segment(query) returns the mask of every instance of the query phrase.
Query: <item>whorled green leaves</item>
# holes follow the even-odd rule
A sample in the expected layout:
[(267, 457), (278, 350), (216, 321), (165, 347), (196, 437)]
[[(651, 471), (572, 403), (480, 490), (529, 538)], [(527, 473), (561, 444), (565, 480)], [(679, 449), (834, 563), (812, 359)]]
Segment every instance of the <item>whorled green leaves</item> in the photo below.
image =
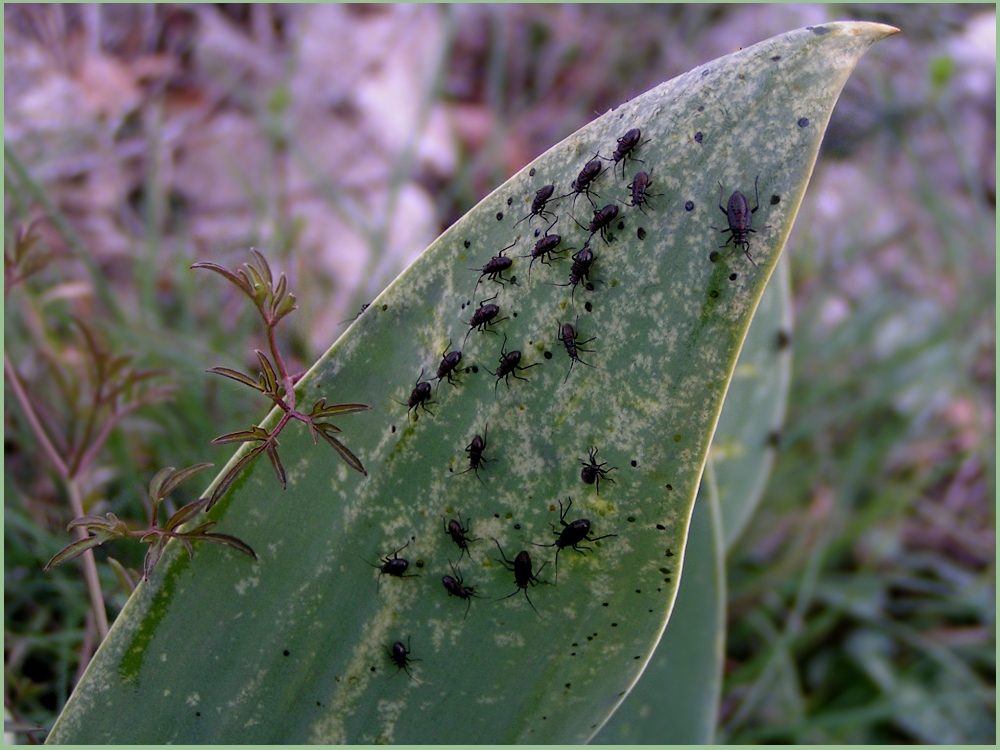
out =
[[(51, 742), (576, 742), (588, 739), (620, 701), (652, 655), (673, 603), (696, 493), (717, 418), (745, 332), (802, 197), (834, 101), (859, 56), (891, 28), (870, 24), (831, 24), (786, 34), (693, 70), (605, 114), (522, 170), (453, 226), (386, 290), (296, 386), (301, 400), (323, 395), (373, 405), (373, 411), (351, 422), (351, 446), (370, 474), (367, 479), (313, 446), (305, 427), (282, 433), (288, 489), (278, 490), (267, 466), (255, 463), (211, 512), (222, 528), (252, 545), (261, 559), (253, 566), (222, 550), (201, 549), (192, 562), (170, 548), (150, 583), (137, 589), (52, 732)], [(561, 196), (594, 153), (610, 158), (619, 137), (638, 127), (644, 141), (616, 177), (609, 162), (592, 186), (599, 206), (629, 202), (627, 186), (641, 168), (651, 173), (653, 197), (645, 211), (625, 206), (609, 227), (612, 243), (593, 236), (593, 290), (567, 287), (570, 259), (534, 262), (528, 284), (528, 257), (546, 225), (538, 218), (520, 223), (538, 189), (552, 183)], [(758, 177), (761, 197), (749, 242), (756, 268), (719, 233), (718, 182), (747, 194)], [(592, 211), (585, 196), (553, 202), (561, 248), (583, 248)], [(459, 386), (438, 382), (423, 407), (406, 408), (418, 381), (432, 378), (449, 343), (463, 352)], [(540, 580), (553, 582), (558, 549), (559, 584), (528, 585), (531, 609), (491, 540), (498, 539), (508, 558), (529, 551)], [(589, 519), (595, 541), (576, 550), (552, 547), (563, 531), (558, 509), (574, 500), (565, 522)], [(481, 267), (510, 243), (517, 285), (476, 280)], [(581, 482), (581, 463), (593, 446), (613, 470), (600, 488)], [(471, 522), (469, 553), (453, 568), (461, 553), (442, 525), (460, 512)], [(409, 562), (406, 578), (382, 576), (365, 561), (397, 551)], [(568, 321), (588, 345), (573, 373), (559, 327)], [(468, 465), (467, 447), (489, 424), (485, 466), (458, 476)], [(469, 329), (480, 304), (496, 293), (495, 333)], [(411, 676), (398, 672), (387, 651), (397, 640), (411, 645)], [(509, 384), (486, 374), (514, 349), (522, 353)], [(478, 598), (456, 599), (442, 586), (442, 576), (462, 577)]]

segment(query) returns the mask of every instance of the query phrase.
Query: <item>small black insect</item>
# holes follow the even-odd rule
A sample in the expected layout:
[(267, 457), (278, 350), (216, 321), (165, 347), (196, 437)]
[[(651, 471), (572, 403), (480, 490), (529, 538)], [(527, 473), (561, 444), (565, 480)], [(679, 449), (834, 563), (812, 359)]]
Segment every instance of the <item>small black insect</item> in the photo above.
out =
[(493, 304), (485, 304), (499, 296), (494, 294), (494, 296), (482, 301), (470, 320), (467, 324), (470, 328), (466, 335), (465, 341), (467, 341), (468, 336), (474, 328), (483, 331), (489, 330), (493, 333), (497, 333), (486, 327), (486, 326), (506, 320), (506, 317), (495, 320), (500, 311), (499, 305)]
[(590, 547), (580, 547), (580, 543), (584, 541), (593, 542), (606, 538), (617, 536), (616, 534), (610, 534), (597, 537), (589, 537), (591, 526), (589, 519), (580, 519), (567, 524), (564, 519), (571, 507), (572, 503), (571, 497), (567, 506), (564, 511), (560, 500), (560, 522), (563, 527), (562, 531), (557, 531), (554, 525), (550, 523), (554, 534), (559, 537), (553, 544), (542, 544), (532, 543), (536, 546), (550, 547), (555, 546), (557, 550), (555, 561), (556, 577), (556, 583), (558, 579), (558, 555), (563, 548), (570, 547), (584, 555), (584, 549), (593, 551)]
[(614, 480), (607, 476), (610, 471), (617, 470), (617, 466), (609, 469), (602, 468), (607, 465), (607, 462), (597, 463), (596, 458), (598, 451), (598, 447), (594, 446), (589, 453), (589, 463), (581, 459), (580, 461), (583, 466), (581, 473), (581, 478), (584, 483), (589, 484), (596, 484), (597, 491), (599, 495), (600, 480), (602, 479), (615, 484)]
[(728, 232), (732, 235), (720, 248), (724, 248), (732, 241), (735, 248), (742, 248), (749, 261), (756, 267), (755, 263), (749, 252), (749, 233), (757, 233), (752, 227), (752, 215), (759, 209), (759, 195), (757, 185), (759, 177), (755, 179), (755, 195), (756, 205), (751, 210), (747, 199), (740, 191), (735, 191), (731, 196), (726, 207), (723, 207), (721, 200), (723, 191), (722, 183), (720, 182), (719, 208), (727, 218), (729, 226), (725, 229), (712, 228), (723, 233)]
[[(415, 411), (418, 407), (423, 408), (428, 413), (435, 415), (427, 407), (427, 403), (437, 403), (429, 400), (432, 393), (432, 387), (429, 381), (421, 381), (424, 370), (422, 369), (420, 374), (407, 402), (408, 412)], [(402, 405), (402, 403), (393, 398), (393, 400)]]
[(442, 359), (437, 369), (436, 376), (439, 386), (442, 379), (447, 378), (448, 382), (454, 386), (457, 384), (452, 378), (454, 372), (460, 363), (462, 358), (462, 353), (458, 351), (447, 352), (451, 345), (451, 339), (449, 343), (442, 355)]
[(598, 178), (603, 168), (599, 155), (595, 155), (595, 158), (587, 162), (576, 178), (571, 184), (571, 192), (558, 198), (561, 199), (572, 195), (574, 208), (576, 199), (581, 193), (586, 195), (592, 206), (596, 208), (596, 205), (591, 197), (590, 185)]
[(520, 257), (532, 257), (529, 264), (528, 277), (530, 286), (530, 278), (531, 268), (535, 260), (539, 260), (546, 265), (551, 265), (548, 261), (554, 257), (554, 252), (563, 253), (574, 248), (565, 248), (560, 250), (556, 250), (562, 239), (561, 235), (555, 234), (550, 235), (546, 233), (536, 243), (531, 253)]
[(528, 382), (526, 378), (519, 377), (517, 371), (540, 365), (542, 363), (534, 363), (521, 368), (520, 363), (522, 355), (519, 350), (505, 351), (505, 345), (507, 340), (506, 333), (501, 351), (498, 370), (495, 372), (487, 371), (496, 378), (495, 391), (502, 378), (509, 389), (509, 376)]
[(546, 205), (551, 198), (555, 189), (554, 185), (550, 184), (543, 187), (536, 192), (532, 203), (530, 213), (515, 223), (515, 227), (521, 222), (534, 216), (539, 216), (543, 218), (547, 216), (555, 218), (555, 214), (546, 210)]
[(467, 609), (463, 619), (467, 618), (468, 612), (471, 605), (471, 598), (481, 598), (480, 594), (476, 594), (473, 586), (465, 586), (464, 581), (460, 573), (449, 560), (449, 565), (456, 576), (446, 575), (442, 577), (442, 583), (450, 596), (454, 596), (467, 601)]
[(640, 144), (641, 134), (641, 130), (637, 128), (629, 130), (621, 137), (616, 140), (617, 146), (612, 156), (616, 169), (619, 162), (622, 162), (622, 180), (625, 176), (625, 166), (629, 158), (642, 163), (645, 163), (631, 155), (634, 150), (649, 142), (650, 138)]
[(568, 322), (561, 324), (559, 331), (559, 339), (564, 345), (571, 360), (570, 368), (564, 380), (566, 382), (574, 364), (578, 362), (584, 365), (593, 367), (593, 365), (582, 360), (578, 356), (578, 352), (588, 352), (593, 353), (594, 350), (585, 349), (583, 345), (594, 340), (593, 337), (584, 341), (576, 341), (577, 332), (573, 325)]
[(558, 286), (572, 286), (571, 300), (575, 301), (575, 289), (580, 282), (586, 280), (585, 287), (589, 285), (589, 275), (595, 258), (588, 241), (581, 250), (572, 256), (573, 262), (569, 275), (569, 282), (566, 284), (561, 284)]
[[(484, 276), (491, 280), (497, 281), (503, 286), (504, 282), (517, 283), (511, 279), (505, 279), (501, 274), (512, 266), (513, 260), (503, 255), (504, 252), (515, 245), (516, 241), (499, 251), (498, 255), (494, 257), (482, 267), (469, 270), (479, 271), (480, 275), (476, 285), (476, 289)], [(475, 291), (474, 289), (473, 300), (475, 296)]]
[(490, 459), (486, 459), (483, 454), (486, 446), (486, 438), (488, 435), (488, 423), (483, 436), (475, 435), (469, 446), (465, 447), (465, 452), (469, 455), (470, 467), (458, 474), (463, 474), (469, 471), (474, 471), (478, 480), (485, 486), (478, 474), (478, 468), (484, 464), (493, 461)]
[[(465, 535), (471, 530), (467, 521), (463, 528), (461, 521), (461, 515), (458, 513), (458, 520), (452, 519), (448, 521), (444, 527), (445, 532), (448, 533), (459, 547), (461, 551), (458, 563), (462, 558), (468, 552), (467, 543), (480, 540), (477, 538), (470, 538)], [(442, 516), (443, 521), (446, 519)]]
[(412, 674), (408, 671), (408, 665), (413, 662), (423, 661), (421, 659), (409, 658), (411, 652), (410, 647), (410, 640), (408, 636), (406, 647), (401, 641), (396, 641), (391, 648), (385, 647), (388, 654), (393, 663), (397, 666), (397, 671), (390, 677), (394, 677), (401, 671), (405, 671), (411, 680), (414, 679)]
[(359, 313), (352, 318), (342, 321), (337, 325), (340, 325), (347, 322), (352, 322), (358, 319), (367, 309), (371, 303), (363, 303), (359, 312)]
[[(608, 204), (602, 208), (594, 211), (593, 218), (589, 226), (585, 228), (592, 233), (587, 241), (588, 243), (595, 233), (600, 233), (605, 242), (609, 242), (609, 236), (607, 233), (608, 226), (612, 224), (619, 214), (619, 207), (615, 204)], [(580, 228), (584, 228), (582, 224), (576, 222)]]
[(640, 171), (635, 176), (632, 183), (627, 186), (627, 189), (631, 190), (631, 201), (628, 205), (639, 208), (641, 212), (648, 216), (644, 210), (643, 205), (649, 206), (648, 197), (657, 197), (663, 194), (649, 192), (649, 188), (651, 184), (651, 177), (646, 171)]
[[(504, 565), (507, 570), (514, 572), (515, 576), (516, 590), (510, 594), (495, 601), (501, 601), (516, 595), (520, 590), (524, 590), (526, 599), (531, 607), (539, 617), (541, 617), (528, 596), (527, 587), (530, 583), (533, 587), (539, 583), (549, 583), (539, 580), (532, 570), (532, 563), (528, 551), (520, 551), (513, 562), (507, 559), (497, 540), (493, 538), (503, 558), (496, 561)], [(536, 572), (540, 572), (549, 563), (545, 562)]]
[(408, 559), (398, 557), (398, 553), (408, 546), (409, 542), (393, 552), (391, 557), (387, 556), (380, 558), (381, 565), (377, 565), (361, 558), (366, 563), (380, 571), (378, 575), (377, 584), (377, 592), (379, 592), (381, 576), (388, 575), (399, 578), (412, 577), (420, 577), (419, 574), (413, 574), (405, 575), (409, 565)]

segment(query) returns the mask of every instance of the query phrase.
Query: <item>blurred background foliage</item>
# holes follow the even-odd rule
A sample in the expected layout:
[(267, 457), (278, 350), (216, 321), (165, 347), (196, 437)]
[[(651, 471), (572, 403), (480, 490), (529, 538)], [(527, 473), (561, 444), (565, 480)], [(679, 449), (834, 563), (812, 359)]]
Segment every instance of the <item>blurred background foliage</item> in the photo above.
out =
[[(289, 277), (301, 309), (278, 330), (292, 369), (303, 370), (329, 346), (351, 318), (439, 233), (517, 169), (606, 109), (692, 67), (784, 31), (829, 20), (873, 20), (903, 29), (864, 57), (841, 96), (790, 244), (795, 323), (792, 397), (771, 482), (754, 520), (729, 554), (729, 625), (719, 742), (993, 742), (995, 738), (995, 5), (574, 6), (6, 5), (5, 19), (5, 479), (5, 711), (18, 741), (39, 741), (56, 716), (100, 640), (101, 627), (79, 565), (40, 570), (71, 538), (65, 530), (76, 503), (89, 513), (111, 512), (138, 525), (148, 512), (144, 487), (159, 468), (228, 459), (231, 449), (209, 445), (211, 437), (245, 427), (248, 400), (236, 385), (204, 373), (212, 365), (249, 369), (264, 341), (251, 309), (227, 286), (187, 270), (194, 261), (242, 264), (253, 245)], [(132, 355), (134, 367), (157, 371), (152, 399), (135, 392), (102, 413), (93, 399), (95, 353), (77, 320), (114, 356)], [(110, 620), (121, 610), (141, 564), (143, 545), (116, 542), (98, 550), (96, 579)], [(10, 387), (14, 371), (58, 453), (88, 440), (87, 422), (108, 426), (106, 439), (70, 483), (53, 466)], [(179, 490), (176, 507), (198, 497)]]

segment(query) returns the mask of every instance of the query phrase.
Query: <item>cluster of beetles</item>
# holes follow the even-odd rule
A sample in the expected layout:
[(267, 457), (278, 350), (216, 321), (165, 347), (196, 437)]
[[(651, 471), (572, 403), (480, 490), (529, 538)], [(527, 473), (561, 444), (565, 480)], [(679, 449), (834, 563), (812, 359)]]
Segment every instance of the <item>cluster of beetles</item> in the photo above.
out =
[[(574, 207), (581, 194), (587, 198), (594, 210), (588, 226), (582, 225), (570, 214), (575, 223), (590, 234), (582, 248), (573, 255), (567, 283), (574, 301), (578, 284), (590, 291), (595, 289), (589, 275), (597, 258), (590, 243), (598, 235), (607, 243), (611, 241), (608, 231), (620, 214), (619, 204), (638, 209), (645, 215), (650, 198), (662, 195), (654, 192), (651, 172), (639, 170), (627, 186), (629, 202), (616, 201), (598, 208), (595, 199), (594, 184), (605, 171), (605, 162), (611, 162), (610, 170), (616, 179), (619, 165), (623, 181), (629, 161), (645, 163), (634, 154), (646, 143), (639, 128), (630, 129), (618, 139), (611, 157), (601, 157), (599, 152), (585, 163), (566, 194), (555, 197), (557, 185), (544, 185), (534, 193), (529, 213), (513, 225), (538, 218), (552, 221), (543, 232), (536, 230), (537, 241), (528, 255), (528, 284), (535, 260), (547, 266), (573, 248), (561, 249), (562, 235), (550, 233), (559, 219), (548, 209), (557, 201), (570, 198)], [(720, 181), (719, 208), (726, 217), (729, 227), (717, 231), (730, 234), (720, 249), (732, 244), (743, 251), (749, 261), (756, 266), (749, 252), (753, 214), (759, 209), (759, 195), (755, 178), (755, 205), (752, 209), (746, 197), (736, 190), (723, 207)], [(483, 541), (469, 536), (472, 527), (458, 515), (458, 519), (443, 519), (443, 528), (461, 552), (456, 563), (448, 562), (452, 572), (440, 580), (446, 593), (466, 602), (466, 618), (473, 598), (482, 598), (473, 585), (467, 585), (456, 565), (468, 552), (468, 543)], [(573, 505), (570, 498), (565, 508), (560, 500), (559, 529), (552, 525), (554, 542), (532, 546), (556, 548), (554, 567), (557, 584), (559, 552), (569, 547), (584, 555), (583, 542), (594, 542), (617, 535), (592, 536), (590, 519), (565, 520)], [(501, 557), (495, 561), (514, 574), (515, 590), (497, 601), (517, 595), (522, 589), (530, 607), (539, 615), (528, 595), (528, 585), (551, 584), (537, 577), (548, 561), (535, 570), (528, 550), (520, 551), (511, 562), (497, 540), (493, 539)], [(515, 261), (504, 254), (518, 243), (516, 239), (474, 272), (479, 273), (476, 290), (484, 279), (501, 284), (516, 284), (516, 277), (503, 277)], [(490, 327), (504, 320), (495, 295), (480, 302), (470, 318), (464, 344), (473, 330), (496, 332)], [(509, 388), (509, 377), (528, 381), (518, 373), (540, 363), (522, 366), (520, 350), (507, 351), (505, 335), (496, 372), (487, 370), (495, 379), (495, 391), (502, 379)], [(577, 328), (569, 322), (558, 324), (558, 339), (565, 348), (570, 362), (564, 383), (576, 363), (589, 366), (578, 354), (594, 351), (583, 347), (594, 339), (579, 341)], [(378, 570), (377, 590), (383, 575), (399, 578), (416, 577), (408, 572), (410, 562), (400, 555), (410, 543), (369, 564)], [(582, 459), (581, 481), (600, 490), (600, 480), (615, 483), (608, 475), (618, 467), (605, 468), (608, 462), (597, 462), (598, 447), (592, 447), (586, 460)], [(478, 470), (491, 460), (485, 457), (489, 425), (481, 436), (477, 434), (465, 449), (470, 466), (459, 474), (473, 471), (481, 483)], [(433, 415), (428, 408), (433, 390), (431, 382), (422, 380), (422, 371), (405, 405), (408, 413), (421, 409)], [(445, 379), (452, 385), (463, 355), (460, 350), (449, 351), (448, 344), (435, 374), (438, 385)], [(393, 664), (411, 677), (409, 663), (420, 660), (412, 657), (408, 642), (397, 641), (385, 650)], [(709, 256), (714, 262), (719, 254)]]

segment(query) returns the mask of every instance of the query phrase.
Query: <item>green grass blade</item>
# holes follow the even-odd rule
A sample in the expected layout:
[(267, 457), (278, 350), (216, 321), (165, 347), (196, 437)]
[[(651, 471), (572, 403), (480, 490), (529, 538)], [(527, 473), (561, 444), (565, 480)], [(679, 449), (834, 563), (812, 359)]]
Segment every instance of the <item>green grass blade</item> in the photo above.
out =
[[(373, 405), (372, 411), (338, 420), (344, 445), (363, 462), (368, 478), (352, 470), (296, 423), (280, 435), (288, 489), (282, 492), (266, 462), (254, 461), (210, 513), (220, 532), (237, 536), (259, 553), (257, 564), (217, 545), (201, 545), (191, 562), (180, 545), (170, 545), (150, 582), (137, 588), (50, 734), (50, 742), (576, 742), (588, 739), (625, 696), (651, 656), (671, 610), (693, 505), (721, 405), (749, 322), (796, 214), (838, 93), (861, 53), (893, 28), (848, 22), (792, 32), (695, 69), (605, 114), (519, 172), (445, 233), (370, 306), (298, 385), (300, 404), (320, 398)], [(596, 150), (606, 157), (629, 128), (641, 128), (646, 140), (636, 153), (654, 177), (648, 210), (623, 209), (611, 245), (595, 237), (594, 291), (565, 289), (569, 262), (535, 263), (528, 286), (527, 259), (539, 220), (514, 226), (541, 185), (555, 183), (562, 192)], [(496, 367), (504, 336), (469, 331), (475, 271), (510, 242), (518, 286), (485, 285), (477, 300), (497, 292), (507, 349), (523, 351), (523, 380), (497, 384), (484, 371)], [(558, 502), (573, 496), (569, 520), (589, 518), (594, 536), (616, 535), (560, 554), (558, 586), (530, 587), (531, 609), (489, 540), (496, 537), (509, 558), (526, 549), (537, 565), (554, 559), (552, 524), (559, 524)], [(762, 197), (751, 237), (754, 267), (740, 250), (720, 250), (718, 184), (748, 193), (758, 175)], [(464, 352), (460, 386), (439, 385), (429, 412), (411, 416), (404, 406), (418, 378), (432, 376), (449, 341)], [(473, 542), (459, 569), (480, 597), (468, 603), (448, 596), (440, 581), (460, 555), (439, 516), (471, 518)], [(580, 481), (580, 461), (594, 445), (615, 470), (598, 492)], [(573, 372), (556, 330), (579, 317), (580, 339), (595, 338)], [(382, 578), (365, 562), (404, 547), (413, 578)], [(631, 162), (625, 179), (606, 172), (594, 186), (603, 204), (622, 199), (638, 165)], [(589, 233), (575, 227), (567, 198), (554, 206), (565, 245), (581, 248)], [(468, 465), (464, 450), (488, 423), (487, 464), (476, 474), (457, 474)], [(397, 672), (385, 651), (395, 640), (411, 644), (411, 675)], [(578, 199), (576, 218), (587, 222), (586, 198)], [(554, 564), (539, 575), (552, 581)]]

